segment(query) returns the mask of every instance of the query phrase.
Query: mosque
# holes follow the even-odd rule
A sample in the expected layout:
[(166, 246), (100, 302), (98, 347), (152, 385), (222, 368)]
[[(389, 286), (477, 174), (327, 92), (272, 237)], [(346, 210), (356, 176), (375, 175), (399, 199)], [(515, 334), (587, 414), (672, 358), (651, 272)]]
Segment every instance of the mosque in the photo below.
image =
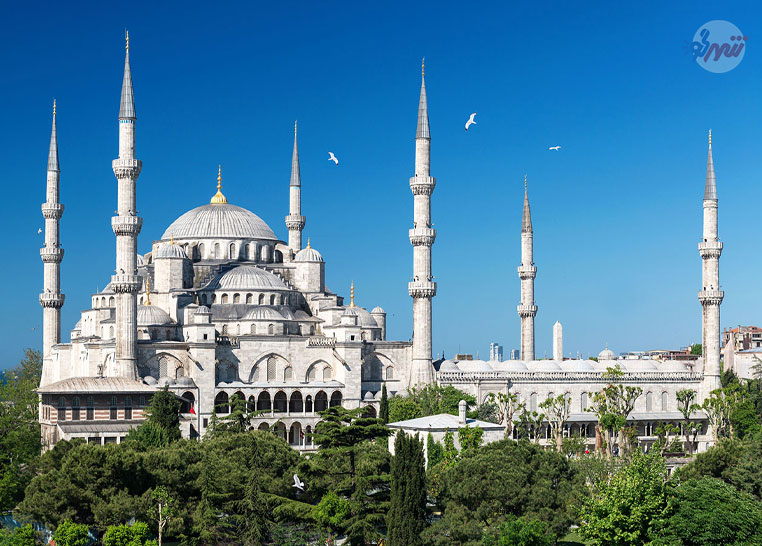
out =
[[(325, 262), (319, 252), (301, 240), (306, 221), (301, 210), (301, 178), (295, 125), (289, 194), (289, 214), (284, 217), (288, 240), (282, 240), (257, 214), (230, 203), (222, 190), (222, 171), (218, 171), (217, 190), (210, 200), (174, 219), (147, 253), (138, 253), (137, 239), (143, 223), (137, 212), (137, 182), (142, 166), (134, 148), (137, 125), (128, 38), (118, 121), (119, 156), (111, 162), (117, 183), (117, 211), (110, 221), (116, 238), (116, 268), (104, 290), (94, 293), (66, 343), (61, 338), (61, 309), (64, 303), (59, 270), (64, 254), (58, 234), (64, 208), (59, 199), (60, 178), (55, 105), (47, 171), (47, 193), (41, 210), (45, 218), (44, 285), (39, 301), (43, 309), (43, 372), (39, 392), (43, 444), (48, 448), (60, 440), (80, 437), (94, 443), (117, 443), (145, 418), (145, 409), (156, 389), (167, 388), (182, 400), (181, 427), (184, 437), (202, 437), (214, 419), (230, 412), (230, 398), (239, 395), (256, 414), (252, 427), (273, 430), (298, 450), (314, 449), (310, 435), (323, 409), (336, 405), (376, 412), (383, 384), (390, 394), (437, 381), (473, 393), (481, 403), (490, 393), (513, 392), (532, 410), (549, 395), (567, 393), (572, 406), (568, 432), (590, 435), (594, 416), (586, 410), (593, 393), (606, 385), (605, 368), (620, 363), (624, 382), (644, 389), (632, 415), (644, 439), (652, 438), (655, 422), (678, 419), (676, 392), (686, 387), (697, 391), (699, 404), (719, 383), (719, 308), (723, 295), (719, 288), (718, 260), (723, 246), (717, 236), (717, 198), (710, 144), (704, 204), (704, 236), (699, 248), (704, 266), (704, 287), (699, 293), (704, 315), (704, 358), (694, 362), (618, 361), (611, 351), (602, 352), (598, 361), (562, 359), (560, 324), (554, 333), (559, 349), (552, 360), (534, 359), (534, 289), (533, 234), (527, 188), (522, 219), (520, 281), (521, 359), (513, 361), (432, 361), (432, 300), (438, 290), (432, 274), (431, 250), (437, 234), (432, 227), (430, 199), (437, 180), (430, 175), (430, 132), (425, 82), (422, 74), (415, 145), (415, 171), (409, 182), (414, 202), (414, 221), (408, 235), (413, 248), (413, 280), (407, 284), (413, 303), (413, 341), (393, 341), (386, 338), (386, 313), (380, 306), (368, 310), (355, 304), (353, 284), (348, 302), (325, 286)], [(706, 428), (698, 438), (699, 449), (705, 448), (710, 436)]]

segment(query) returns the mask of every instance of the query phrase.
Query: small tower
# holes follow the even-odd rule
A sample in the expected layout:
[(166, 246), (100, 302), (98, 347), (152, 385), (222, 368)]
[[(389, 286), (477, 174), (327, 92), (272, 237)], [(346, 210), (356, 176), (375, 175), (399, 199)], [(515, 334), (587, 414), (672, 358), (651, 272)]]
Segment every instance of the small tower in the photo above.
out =
[(436, 179), (430, 176), (430, 148), (431, 142), (427, 104), (424, 67), (422, 63), (422, 77), (415, 144), (415, 175), (410, 180), (410, 187), (414, 197), (414, 228), (409, 230), (409, 237), (414, 249), (413, 258), (413, 268), (414, 280), (408, 284), (409, 295), (413, 298), (413, 337), (411, 387), (418, 384), (429, 384), (434, 382), (434, 370), (432, 364), (432, 299), (436, 295), (437, 284), (433, 281), (431, 259), (431, 249), (436, 237), (436, 232), (431, 226), (431, 197), (436, 184)]
[(720, 376), (720, 306), (725, 294), (720, 288), (719, 273), (719, 259), (724, 245), (718, 239), (718, 203), (715, 174), (713, 165), (711, 132), (710, 130), (705, 188), (703, 203), (703, 240), (697, 245), (702, 259), (702, 289), (698, 293), (698, 298), (702, 306), (702, 342), (704, 366), (704, 384), (706, 391), (705, 396), (708, 396), (711, 391), (721, 387)]
[(553, 328), (553, 359), (559, 361), (563, 361), (563, 329), (561, 323), (558, 321), (556, 321)]
[(119, 155), (111, 164), (117, 181), (117, 215), (112, 218), (112, 228), (116, 237), (116, 272), (112, 277), (111, 285), (116, 293), (116, 319), (115, 362), (117, 376), (133, 379), (137, 378), (137, 294), (142, 286), (142, 279), (137, 274), (137, 238), (142, 226), (142, 218), (137, 216), (136, 197), (136, 182), (142, 168), (142, 162), (135, 157), (135, 131), (136, 115), (129, 57), (129, 37), (127, 34), (124, 72), (119, 115)]
[(64, 297), (60, 289), (60, 265), (65, 251), (60, 247), (59, 232), (59, 223), (65, 207), (59, 202), (60, 171), (57, 140), (56, 113), (56, 104), (54, 100), (52, 126), (47, 171), (46, 200), (42, 205), (42, 214), (45, 220), (44, 245), (40, 251), (41, 258), (44, 264), (44, 282), (43, 291), (38, 298), (43, 309), (43, 357), (47, 358), (50, 354), (52, 346), (61, 341), (61, 327), (60, 310), (64, 303)]
[(301, 215), (301, 187), (300, 168), (297, 141), (297, 125), (295, 121), (294, 128), (294, 139), (290, 185), (290, 200), (289, 215), (285, 216), (285, 221), (289, 234), (289, 240), (288, 245), (294, 253), (301, 251), (302, 237), (302, 231), (306, 223), (305, 217)]
[(521, 264), (518, 268), (518, 272), (521, 283), (521, 300), (517, 308), (518, 313), (521, 320), (521, 340), (520, 359), (524, 361), (530, 361), (535, 359), (535, 339), (534, 320), (537, 313), (537, 307), (534, 300), (534, 281), (537, 269), (533, 261), (533, 232), (530, 209), (528, 198), (527, 179), (525, 174), (525, 189), (521, 236)]

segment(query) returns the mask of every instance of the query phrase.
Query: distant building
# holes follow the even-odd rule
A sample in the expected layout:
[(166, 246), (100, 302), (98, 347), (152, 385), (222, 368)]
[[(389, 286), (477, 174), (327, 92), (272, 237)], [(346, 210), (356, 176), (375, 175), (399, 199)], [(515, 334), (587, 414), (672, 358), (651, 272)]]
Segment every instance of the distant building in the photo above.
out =
[(762, 363), (762, 329), (755, 326), (740, 326), (736, 328), (723, 330), (723, 348), (724, 370), (733, 371), (738, 377), (749, 379), (756, 378), (756, 367)]
[(520, 351), (517, 349), (512, 349), (510, 352), (510, 360), (518, 360), (520, 355)]
[(735, 328), (723, 330), (723, 336), (722, 343), (724, 348), (732, 337), (735, 344), (735, 350), (738, 351), (751, 349), (762, 348), (762, 328), (755, 326), (739, 326)]
[(490, 356), (489, 361), (503, 362), (503, 346), (498, 344), (494, 342), (490, 344)]

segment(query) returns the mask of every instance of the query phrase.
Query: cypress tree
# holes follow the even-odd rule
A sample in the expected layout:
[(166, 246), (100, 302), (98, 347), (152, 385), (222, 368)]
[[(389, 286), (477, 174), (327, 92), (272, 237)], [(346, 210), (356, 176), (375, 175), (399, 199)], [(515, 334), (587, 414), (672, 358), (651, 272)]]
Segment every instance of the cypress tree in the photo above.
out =
[(422, 541), (420, 535), (425, 526), (426, 506), (425, 472), (424, 467), (423, 442), (416, 436), (412, 438), (400, 430), (395, 440), (395, 454), (392, 460), (391, 469), (391, 502), (387, 520), (388, 542), (389, 546), (422, 546)]
[(382, 387), (382, 393), (380, 403), (379, 419), (386, 425), (389, 421), (389, 409), (387, 391), (385, 383)]

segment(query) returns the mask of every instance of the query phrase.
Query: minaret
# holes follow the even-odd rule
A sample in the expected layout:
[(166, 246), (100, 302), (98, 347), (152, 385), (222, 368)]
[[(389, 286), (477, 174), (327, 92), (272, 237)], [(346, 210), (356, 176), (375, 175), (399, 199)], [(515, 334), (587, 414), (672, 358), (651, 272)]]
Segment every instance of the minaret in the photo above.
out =
[(116, 272), (112, 277), (111, 285), (116, 293), (116, 340), (115, 363), (118, 376), (137, 379), (137, 294), (142, 285), (141, 277), (137, 275), (136, 253), (137, 247), (137, 237), (142, 227), (142, 218), (137, 216), (136, 203), (136, 182), (142, 167), (142, 162), (135, 158), (135, 130), (136, 116), (129, 58), (129, 36), (127, 35), (124, 73), (119, 116), (119, 155), (111, 164), (117, 180), (118, 190), (117, 215), (112, 218), (112, 228), (116, 236)]
[(43, 309), (43, 357), (48, 357), (53, 346), (61, 341), (61, 327), (60, 310), (64, 303), (64, 297), (60, 289), (60, 265), (65, 251), (60, 247), (59, 230), (59, 222), (64, 210), (64, 206), (59, 201), (60, 170), (58, 152), (56, 118), (56, 104), (54, 100), (53, 111), (53, 117), (47, 170), (46, 201), (42, 205), (42, 214), (45, 220), (44, 245), (40, 250), (41, 258), (44, 264), (44, 290), (38, 298)]
[(289, 232), (289, 241), (288, 246), (295, 252), (301, 251), (302, 231), (306, 222), (305, 217), (301, 215), (301, 186), (300, 169), (297, 142), (297, 125), (295, 121), (294, 128), (294, 140), (290, 186), (290, 200), (289, 215), (286, 216), (285, 222)]
[(431, 262), (431, 248), (435, 240), (436, 232), (431, 226), (431, 196), (436, 184), (436, 179), (430, 176), (430, 146), (431, 142), (427, 104), (424, 67), (422, 62), (422, 78), (415, 145), (415, 176), (410, 179), (410, 187), (414, 197), (414, 228), (409, 231), (409, 238), (414, 248), (413, 281), (408, 284), (409, 293), (413, 300), (413, 340), (411, 385), (434, 383), (434, 371), (432, 365), (432, 298), (436, 295), (437, 285), (433, 280)]
[(561, 323), (557, 320), (553, 328), (553, 359), (559, 361), (563, 361), (563, 329)]
[(720, 305), (724, 297), (724, 292), (720, 290), (719, 275), (719, 260), (723, 246), (718, 237), (718, 203), (711, 145), (711, 132), (710, 130), (705, 189), (703, 201), (703, 240), (698, 246), (702, 261), (702, 290), (697, 294), (703, 310), (702, 330), (702, 342), (704, 365), (704, 383), (706, 390), (706, 397), (713, 390), (721, 387), (720, 376)]
[(521, 302), (516, 308), (521, 319), (521, 334), (520, 359), (524, 361), (530, 361), (535, 359), (535, 340), (534, 319), (537, 313), (537, 307), (534, 301), (534, 281), (537, 269), (533, 261), (533, 233), (527, 187), (527, 179), (525, 174), (525, 191), (521, 235), (521, 264), (518, 268), (518, 272), (521, 283)]

